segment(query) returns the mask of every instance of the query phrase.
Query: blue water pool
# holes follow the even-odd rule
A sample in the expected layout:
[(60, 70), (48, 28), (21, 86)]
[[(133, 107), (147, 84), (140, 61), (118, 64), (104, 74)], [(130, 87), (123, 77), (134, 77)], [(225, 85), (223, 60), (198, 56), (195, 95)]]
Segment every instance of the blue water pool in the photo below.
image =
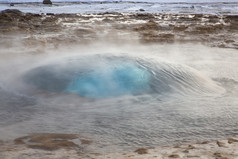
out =
[(150, 86), (149, 83), (151, 78), (149, 72), (141, 68), (134, 64), (122, 63), (118, 66), (112, 66), (110, 65), (107, 67), (96, 69), (90, 72), (88, 72), (82, 75), (78, 75), (77, 77), (73, 78), (64, 91), (67, 92), (77, 93), (78, 94), (85, 97), (97, 98), (106, 97), (115, 97), (130, 94), (136, 95), (137, 94), (141, 94), (149, 90)]
[(52, 64), (37, 67), (28, 72), (24, 77), (24, 81), (29, 85), (39, 90), (42, 90), (47, 92), (76, 94), (88, 98), (112, 98), (131, 95), (133, 96), (149, 94), (150, 95), (162, 95), (167, 96), (171, 94), (184, 94), (197, 93), (199, 94), (219, 92), (222, 90), (215, 82), (191, 68), (185, 66), (168, 63), (161, 61), (156, 61), (130, 57), (124, 57), (106, 56), (97, 55), (93, 56), (87, 56), (67, 58)]

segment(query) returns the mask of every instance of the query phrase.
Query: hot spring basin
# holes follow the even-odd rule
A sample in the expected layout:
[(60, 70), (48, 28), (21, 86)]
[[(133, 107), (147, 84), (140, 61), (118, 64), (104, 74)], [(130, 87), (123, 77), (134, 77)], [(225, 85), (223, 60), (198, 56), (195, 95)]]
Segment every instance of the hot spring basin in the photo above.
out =
[(67, 86), (67, 88), (63, 91), (67, 92), (76, 93), (82, 96), (87, 97), (95, 98), (108, 97), (113, 97), (120, 96), (128, 94), (134, 94), (132, 95), (140, 94), (149, 90), (150, 86), (149, 84), (150, 80), (150, 76), (149, 72), (144, 69), (138, 67), (138, 66), (134, 64), (122, 63), (118, 66), (110, 66), (102, 68), (99, 68), (91, 72), (88, 72), (84, 74), (78, 75), (77, 77), (73, 78), (71, 82)]
[(24, 77), (24, 82), (38, 89), (51, 92), (60, 92), (77, 94), (83, 97), (92, 98), (101, 98), (116, 97), (128, 95), (157, 94), (166, 94), (175, 92), (180, 94), (191, 93), (197, 93), (201, 94), (218, 92), (222, 89), (213, 81), (195, 70), (185, 66), (177, 65), (163, 62), (144, 59), (140, 59), (131, 57), (123, 57), (107, 56), (93, 55), (95, 56), (76, 57), (63, 59), (60, 61), (35, 68), (26, 73)]

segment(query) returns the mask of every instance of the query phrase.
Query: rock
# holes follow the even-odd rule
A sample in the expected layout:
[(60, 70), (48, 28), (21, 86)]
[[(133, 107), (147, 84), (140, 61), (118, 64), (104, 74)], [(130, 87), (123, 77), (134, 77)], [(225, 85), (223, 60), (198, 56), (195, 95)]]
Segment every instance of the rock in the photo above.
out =
[(14, 6), (14, 3), (10, 3), (10, 6)]
[(226, 43), (234, 43), (235, 41), (230, 39), (229, 40), (225, 40)]
[(16, 22), (21, 19), (21, 20), (24, 19), (24, 14), (20, 11), (16, 9), (5, 9), (7, 10), (3, 10), (1, 13), (0, 11), (0, 26), (2, 27), (6, 27), (10, 28), (15, 27), (13, 26), (18, 23)]
[(195, 149), (195, 146), (191, 145), (188, 145), (188, 149)]
[(210, 142), (208, 141), (204, 141), (200, 144), (208, 144)]
[(178, 145), (175, 145), (174, 148), (180, 148), (182, 146)]
[(187, 155), (187, 158), (200, 158), (200, 156), (198, 155)]
[(144, 12), (146, 10), (142, 9), (139, 9), (139, 11)]
[(54, 15), (54, 13), (46, 13), (46, 15)]
[(238, 139), (230, 138), (228, 138), (228, 143), (230, 144), (234, 142), (238, 142)]
[(144, 148), (140, 148), (135, 151), (136, 152), (139, 154), (148, 154), (148, 149)]
[(216, 142), (219, 147), (225, 147), (225, 143), (218, 141)]
[(80, 139), (82, 145), (83, 144), (91, 144), (92, 142), (92, 141), (84, 139)]
[(48, 4), (52, 5), (52, 4), (51, 0), (43, 0), (43, 4)]
[(180, 156), (176, 154), (172, 154), (167, 157), (171, 158), (179, 158)]
[(14, 9), (7, 9), (5, 10), (4, 10), (0, 13), (5, 14), (10, 14), (18, 16), (24, 15), (23, 14), (20, 10)]
[(219, 152), (215, 152), (213, 155), (216, 157), (222, 157), (221, 153)]

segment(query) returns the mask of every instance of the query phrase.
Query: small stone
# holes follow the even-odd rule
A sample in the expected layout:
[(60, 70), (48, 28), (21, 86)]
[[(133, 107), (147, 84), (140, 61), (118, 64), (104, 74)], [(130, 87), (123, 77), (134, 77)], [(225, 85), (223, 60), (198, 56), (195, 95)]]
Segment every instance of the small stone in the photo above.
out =
[(200, 144), (208, 144), (210, 142), (207, 141), (205, 141)]
[(216, 157), (222, 157), (221, 153), (217, 152), (216, 151), (213, 155)]
[(46, 13), (46, 15), (54, 15), (54, 13)]
[(190, 146), (189, 144), (188, 149), (195, 149), (195, 146), (191, 145)]
[(84, 139), (80, 139), (82, 145), (83, 144), (91, 144), (92, 142), (92, 141)]
[(17, 9), (5, 9), (7, 10), (3, 10), (1, 13), (14, 15), (15, 16), (22, 16), (23, 14), (24, 13)]
[(52, 4), (51, 0), (43, 0), (43, 4), (48, 4), (52, 5)]
[(188, 155), (187, 158), (200, 158), (200, 156), (196, 155)]
[(139, 154), (148, 154), (148, 149), (144, 148), (140, 148), (135, 151), (136, 152)]
[(236, 41), (232, 40), (225, 40), (226, 43), (234, 43)]
[(180, 148), (180, 145), (175, 145), (174, 148)]
[(218, 141), (217, 140), (217, 145), (220, 147), (225, 147), (225, 143)]
[(171, 158), (179, 158), (180, 156), (176, 154), (172, 154), (167, 157)]
[(139, 11), (144, 12), (146, 10), (142, 9), (139, 9)]
[(238, 139), (230, 138), (228, 138), (228, 143), (230, 144), (234, 142), (238, 142)]

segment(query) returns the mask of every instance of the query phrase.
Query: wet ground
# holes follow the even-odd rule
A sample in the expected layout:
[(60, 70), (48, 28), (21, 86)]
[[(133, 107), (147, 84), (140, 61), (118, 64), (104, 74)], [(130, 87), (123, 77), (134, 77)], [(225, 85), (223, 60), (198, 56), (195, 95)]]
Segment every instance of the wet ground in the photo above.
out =
[(15, 0), (11, 6), (7, 3), (4, 4), (4, 1), (0, 1), (0, 10), (11, 9), (18, 9), (24, 12), (35, 13), (41, 14), (42, 13), (55, 13), (59, 14), (64, 13), (84, 14), (95, 13), (109, 12), (132, 13), (141, 13), (146, 12), (144, 13), (163, 14), (200, 14), (229, 15), (237, 15), (237, 6), (238, 4), (236, 0), (192, 0), (194, 1), (188, 0), (168, 0), (170, 1), (162, 0), (145, 0), (147, 1), (140, 0), (134, 1), (136, 0), (122, 0), (118, 1), (108, 0), (104, 1), (98, 0), (84, 1), (86, 0), (79, 0), (75, 1), (71, 0), (66, 1), (62, 0), (57, 1), (53, 1), (53, 5), (44, 5), (38, 2), (42, 1), (32, 0), (25, 1), (23, 0)]
[[(119, 158), (130, 158), (129, 155), (123, 156), (121, 151), (130, 148), (126, 151), (134, 151), (136, 147), (147, 147), (148, 150), (139, 149), (136, 153), (151, 153), (150, 146), (170, 145), (172, 144), (198, 141), (213, 140), (229, 137), (237, 136), (237, 94), (237, 65), (238, 33), (238, 15), (187, 14), (177, 14), (123, 13), (113, 12), (86, 14), (41, 14), (23, 13), (17, 10), (8, 10), (0, 13), (0, 24), (1, 70), (0, 82), (1, 117), (1, 141), (6, 147), (1, 155), (7, 159), (7, 150), (12, 151), (11, 155), (22, 156), (29, 154), (34, 158), (38, 154), (46, 154), (40, 150), (57, 147), (57, 143), (70, 151), (56, 151), (61, 157), (73, 150), (72, 155), (81, 156), (88, 158), (97, 156), (104, 157), (103, 152), (120, 152)], [(57, 94), (36, 90), (21, 84), (20, 79), (25, 73), (38, 67), (57, 62), (66, 57), (78, 56), (99, 53), (103, 55), (131, 55), (141, 58), (147, 57), (160, 58), (169, 62), (181, 64), (195, 69), (207, 78), (211, 79), (220, 86), (226, 90), (225, 94), (219, 92), (213, 96), (187, 96), (162, 99), (158, 97), (148, 100), (148, 96), (103, 100), (99, 101), (86, 99), (73, 95)], [(237, 154), (229, 155), (223, 152), (237, 150), (231, 144), (227, 145), (227, 141), (222, 141), (226, 143), (221, 146), (215, 142), (207, 147), (216, 148), (213, 153), (209, 154), (211, 158), (218, 157), (235, 158)], [(169, 151), (163, 149), (164, 154), (156, 157), (183, 158), (184, 154)], [(54, 135), (41, 135), (37, 133), (46, 132), (58, 132), (74, 134), (54, 138)], [(7, 142), (14, 139), (20, 144), (14, 148)], [(193, 151), (194, 147), (188, 146), (188, 149), (182, 147), (180, 151)], [(32, 151), (24, 147), (38, 148), (39, 152)], [(81, 145), (82, 139), (91, 142), (85, 145)], [(80, 139), (75, 142), (70, 140), (76, 139), (75, 132)], [(195, 155), (202, 155), (201, 150), (203, 146), (198, 145), (200, 154)], [(30, 136), (31, 132), (40, 136)], [(51, 147), (43, 147), (50, 142)], [(219, 150), (224, 146), (230, 149)], [(87, 152), (93, 153), (89, 157)], [(115, 154), (109, 154), (110, 158)]]
[(0, 46), (5, 47), (5, 46), (12, 47), (13, 43), (23, 47), (31, 47), (35, 49), (39, 46), (39, 49), (48, 48), (56, 48), (63, 44), (77, 45), (97, 40), (110, 41), (129, 41), (134, 40), (144, 44), (149, 43), (189, 43), (193, 42), (205, 44), (205, 45), (226, 48), (238, 48), (237, 36), (238, 20), (238, 16), (236, 15), (183, 14), (156, 14), (142, 13), (124, 14), (113, 12), (115, 13), (85, 14), (63, 14), (43, 15), (28, 13), (24, 13), (12, 10), (12, 11), (3, 11), (0, 16), (1, 19), (0, 24), (1, 39)]

